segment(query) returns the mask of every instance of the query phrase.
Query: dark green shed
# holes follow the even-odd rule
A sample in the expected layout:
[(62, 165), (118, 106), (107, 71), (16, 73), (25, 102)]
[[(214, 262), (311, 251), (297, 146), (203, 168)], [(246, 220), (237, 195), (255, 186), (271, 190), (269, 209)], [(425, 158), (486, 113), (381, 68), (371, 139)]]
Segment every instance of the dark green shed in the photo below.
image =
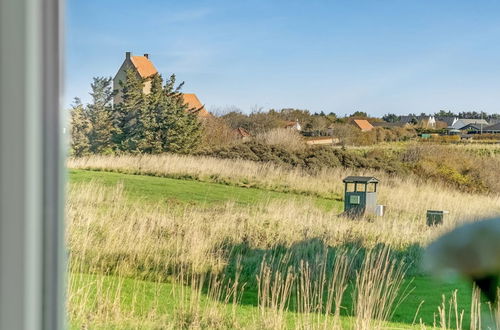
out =
[(362, 176), (349, 176), (343, 179), (345, 185), (344, 202), (344, 213), (352, 215), (361, 215), (366, 213), (371, 214), (375, 214), (377, 205), (377, 187), (379, 180), (374, 177)]

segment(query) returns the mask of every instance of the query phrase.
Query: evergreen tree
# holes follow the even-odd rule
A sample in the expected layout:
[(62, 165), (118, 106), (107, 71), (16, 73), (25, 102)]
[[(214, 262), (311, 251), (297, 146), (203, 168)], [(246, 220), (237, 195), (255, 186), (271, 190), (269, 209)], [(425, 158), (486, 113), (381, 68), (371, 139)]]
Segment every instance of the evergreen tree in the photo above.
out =
[(155, 74), (151, 79), (151, 88), (150, 92), (146, 97), (146, 105), (144, 110), (141, 115), (141, 120), (144, 131), (144, 135), (138, 145), (139, 151), (147, 153), (159, 153), (163, 151), (162, 137), (160, 131), (160, 123), (162, 119), (161, 113), (162, 111), (162, 105), (165, 101), (165, 94), (163, 88), (163, 80), (160, 74)]
[(391, 113), (387, 113), (389, 114), (385, 114), (382, 118), (384, 121), (393, 123), (399, 121), (400, 119), (400, 117), (395, 114)]
[(368, 116), (368, 114), (366, 112), (360, 111), (355, 111), (354, 113), (349, 116), (352, 117), (367, 118)]
[(75, 98), (71, 111), (70, 116), (70, 141), (71, 151), (73, 155), (78, 157), (86, 155), (90, 153), (90, 146), (89, 135), (91, 128), (91, 124), (85, 109), (80, 99), (79, 98)]
[(443, 110), (438, 111), (440, 112), (435, 113), (435, 116), (440, 117), (457, 117), (457, 113), (456, 115), (454, 112), (447, 110), (449, 111)]
[[(94, 101), (90, 107), (93, 117), (98, 118), (94, 114), (100, 113), (103, 124), (96, 122), (96, 128), (92, 130), (92, 141), (96, 141), (97, 145), (101, 146), (105, 141), (112, 140), (117, 146), (120, 151), (136, 153), (157, 153), (166, 152), (189, 153), (199, 144), (202, 132), (202, 125), (196, 113), (202, 109), (188, 109), (181, 93), (182, 83), (176, 87), (175, 77), (173, 74), (164, 86), (162, 76), (157, 74), (150, 78), (151, 88), (147, 96), (143, 93), (144, 81), (134, 70), (130, 69), (126, 73), (126, 81), (120, 82), (121, 90), (121, 102), (115, 105), (113, 111), (96, 111), (96, 109), (110, 109), (109, 104), (113, 95), (108, 88), (110, 81), (103, 79), (94, 81), (92, 85)], [(107, 148), (102, 147), (91, 150), (97, 153), (107, 152)], [(103, 132), (111, 133), (112, 139), (107, 135)]]
[(111, 153), (113, 150), (113, 143), (112, 139), (114, 132), (114, 127), (113, 123), (111, 102), (114, 94), (112, 88), (112, 78), (98, 77), (94, 77), (91, 86), (92, 91), (90, 94), (92, 97), (92, 103), (87, 106), (87, 111), (91, 125), (91, 129), (89, 135), (90, 148), (91, 152), (99, 154), (106, 153)]
[(163, 143), (163, 151), (182, 153), (188, 153), (194, 150), (200, 141), (202, 130), (201, 123), (198, 118), (196, 113), (201, 109), (189, 109), (184, 102), (182, 95), (180, 91), (183, 85), (183, 82), (175, 88), (175, 75), (172, 75), (165, 85), (164, 92), (165, 102), (162, 103), (161, 111), (159, 111), (159, 126), (160, 136)]
[(143, 91), (144, 80), (131, 68), (126, 71), (126, 78), (125, 82), (120, 82), (122, 95), (122, 101), (115, 107), (114, 118), (116, 131), (114, 140), (121, 150), (131, 152), (139, 152), (139, 146), (144, 135), (144, 129), (141, 121), (141, 117), (145, 107), (145, 99)]

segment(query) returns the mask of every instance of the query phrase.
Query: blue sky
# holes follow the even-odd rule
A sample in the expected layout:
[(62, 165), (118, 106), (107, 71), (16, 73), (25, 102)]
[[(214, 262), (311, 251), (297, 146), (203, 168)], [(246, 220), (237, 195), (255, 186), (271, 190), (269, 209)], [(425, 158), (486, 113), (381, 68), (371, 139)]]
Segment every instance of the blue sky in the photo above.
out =
[(259, 108), (283, 108), (288, 107), (345, 114), (358, 110), (379, 116), (385, 113), (434, 112), (441, 110), (500, 112), (500, 1), (422, 0), (264, 1), (211, 0), (207, 1), (67, 0), (66, 39), (66, 105), (76, 96), (88, 101), (89, 86), (93, 76), (114, 76), (124, 58), (125, 50), (137, 54), (148, 53), (158, 70), (165, 76), (175, 73), (180, 81), (185, 81), (184, 92), (194, 92), (209, 109), (214, 111), (236, 107), (246, 112)]

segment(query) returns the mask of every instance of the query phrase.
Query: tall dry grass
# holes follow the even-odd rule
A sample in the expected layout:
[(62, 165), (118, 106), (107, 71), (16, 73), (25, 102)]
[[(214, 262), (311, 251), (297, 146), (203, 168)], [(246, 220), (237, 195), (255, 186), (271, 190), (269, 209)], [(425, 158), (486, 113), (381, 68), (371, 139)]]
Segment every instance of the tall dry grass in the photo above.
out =
[(261, 143), (273, 146), (273, 145), (283, 147), (287, 149), (287, 150), (296, 151), (304, 150), (306, 148), (306, 144), (302, 136), (298, 131), (291, 129), (280, 128), (276, 128), (266, 132), (258, 134), (255, 138), (255, 140)]
[[(297, 213), (283, 217), (285, 209), (290, 209), (291, 204), (267, 204), (260, 207), (260, 214), (228, 205), (208, 213), (206, 209), (171, 209), (159, 206), (155, 208), (126, 200), (121, 184), (113, 188), (91, 183), (72, 186), (69, 190), (67, 235), (69, 250), (69, 314), (73, 322), (89, 328), (107, 325), (130, 326), (143, 322), (145, 328), (164, 324), (166, 328), (231, 328), (251, 325), (256, 328), (281, 329), (292, 326), (303, 329), (340, 328), (343, 300), (351, 275), (366, 278), (370, 272), (377, 271), (378, 275), (398, 283), (394, 272), (387, 268), (361, 268), (359, 275), (355, 274), (356, 253), (340, 249), (330, 256), (327, 241), (340, 246), (343, 242), (338, 223), (348, 221), (339, 217), (337, 224), (326, 226), (329, 216), (323, 215), (324, 228), (319, 227), (311, 231), (305, 228), (318, 226), (313, 222), (320, 214), (311, 204), (296, 208), (307, 210), (299, 216), (309, 217), (308, 225), (298, 226)], [(258, 312), (244, 325), (239, 324), (236, 309), (247, 283), (254, 276), (258, 291)], [(374, 301), (390, 309), (394, 307), (391, 301), (383, 302), (390, 296), (389, 286), (371, 286), (381, 294)], [(147, 304), (142, 292), (147, 291), (146, 282), (159, 288), (165, 283), (170, 283), (176, 288), (167, 292), (160, 290), (151, 294)], [(169, 313), (161, 312), (161, 305), (174, 300), (176, 305)], [(355, 312), (365, 318), (374, 317), (369, 313), (363, 314), (358, 306)], [(132, 280), (133, 296), (127, 296), (126, 289)], [(241, 274), (257, 268), (257, 273), (245, 277)], [(387, 321), (391, 314), (378, 315), (380, 321)], [(365, 262), (375, 262), (377, 253)], [(236, 249), (243, 244), (246, 251)], [(284, 249), (285, 255), (276, 251)], [(289, 223), (278, 224), (284, 219)], [(295, 230), (284, 230), (296, 226)]]
[[(408, 287), (404, 287), (404, 280), (407, 267), (403, 260), (398, 261), (391, 258), (390, 250), (386, 247), (375, 251), (369, 251), (365, 257), (361, 268), (356, 277), (354, 297), (354, 310), (357, 317), (355, 324), (356, 329), (379, 329), (384, 327), (384, 321), (390, 320), (395, 309), (409, 294)], [(399, 291), (403, 289), (402, 293)]]
[[(498, 305), (494, 306), (490, 303), (483, 303), (481, 294), (479, 289), (477, 286), (473, 286), (470, 308), (470, 324), (466, 324), (464, 320), (465, 310), (459, 308), (459, 304), (457, 290), (454, 290), (448, 298), (443, 294), (441, 304), (437, 306), (437, 310), (434, 314), (434, 321), (432, 325), (426, 325), (420, 322), (420, 329), (440, 329), (444, 330), (453, 329), (460, 330), (464, 329), (477, 330), (485, 329), (492, 330), (500, 329), (500, 310)], [(498, 297), (500, 300), (500, 291)], [(485, 304), (487, 305), (485, 309)]]
[[(399, 266), (396, 255), (418, 258), (419, 251), (430, 240), (461, 222), (500, 213), (500, 196), (467, 194), (441, 187), (437, 184), (418, 182), (411, 178), (391, 177), (383, 173), (375, 173), (381, 179), (380, 202), (388, 206), (386, 217), (354, 221), (318, 209), (313, 202), (277, 201), (264, 203), (247, 208), (228, 203), (208, 209), (200, 206), (153, 206), (131, 201), (125, 197), (123, 184), (109, 189), (97, 183), (75, 184), (70, 187), (67, 205), (69, 260), (69, 312), (72, 320), (88, 328), (110, 325), (148, 328), (232, 328), (245, 327), (280, 329), (292, 326), (303, 329), (341, 328), (344, 296), (349, 280), (356, 285), (352, 325), (358, 329), (383, 328), (404, 295), (402, 285), (405, 267)], [(230, 184), (255, 185), (268, 189), (289, 190), (331, 197), (341, 195), (342, 188), (341, 179), (348, 174), (355, 174), (343, 169), (333, 169), (312, 175), (296, 170), (290, 171), (268, 164), (198, 157), (165, 155), (151, 156), (95, 157), (69, 160), (69, 167), (194, 179), (204, 181), (225, 181)], [(259, 307), (254, 315), (242, 324), (234, 311), (247, 282), (253, 282), (259, 289)], [(425, 225), (425, 209), (449, 209), (451, 213), (443, 227), (430, 228)], [(449, 317), (461, 312), (442, 308), (438, 314), (435, 327), (449, 328), (464, 325)], [(147, 291), (145, 283), (153, 283), (159, 289), (163, 283), (172, 283), (176, 289), (165, 292), (160, 289), (152, 294), (153, 304), (144, 304), (142, 292)], [(472, 313), (475, 328), (484, 316), (477, 304)], [(126, 279), (133, 279), (134, 295), (124, 297)], [(173, 311), (161, 311), (161, 305), (173, 300), (180, 302)], [(369, 251), (364, 255), (344, 251), (352, 246)]]
[[(468, 193), (455, 189), (448, 188), (437, 182), (424, 182), (410, 176), (406, 177), (391, 176), (383, 172), (339, 168), (323, 170), (313, 176), (299, 169), (285, 169), (269, 163), (259, 163), (241, 160), (228, 160), (205, 157), (170, 155), (144, 156), (96, 156), (68, 160), (68, 168), (97, 170), (180, 178), (186, 178), (209, 182), (221, 182), (234, 185), (259, 187), (264, 189), (294, 192), (321, 196), (327, 198), (341, 198), (343, 191), (342, 179), (349, 175), (366, 175), (375, 176), (382, 182), (379, 186), (379, 204), (387, 205), (388, 217), (380, 224), (384, 226), (393, 226), (392, 220), (406, 225), (408, 231), (416, 232), (425, 229), (421, 227), (424, 220), (426, 210), (431, 209), (446, 210), (451, 211), (443, 230), (447, 230), (462, 222), (500, 214), (500, 195), (496, 194), (485, 195)], [(436, 230), (437, 234), (442, 230)]]
[(347, 250), (339, 251), (334, 257), (333, 262), (329, 265), (328, 258), (328, 250), (318, 255), (315, 261), (311, 263), (303, 260), (300, 263), (297, 290), (297, 310), (300, 314), (297, 324), (304, 329), (311, 328), (338, 329), (342, 328), (340, 318), (344, 295), (348, 286), (349, 275), (352, 270), (352, 256)]

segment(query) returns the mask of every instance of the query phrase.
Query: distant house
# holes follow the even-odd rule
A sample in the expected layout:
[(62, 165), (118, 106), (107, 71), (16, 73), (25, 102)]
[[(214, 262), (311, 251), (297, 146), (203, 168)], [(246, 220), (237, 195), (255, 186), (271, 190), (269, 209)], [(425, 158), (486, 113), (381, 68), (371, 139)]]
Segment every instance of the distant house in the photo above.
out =
[(302, 129), (302, 128), (298, 120), (298, 119), (295, 121), (290, 121), (286, 123), (284, 128), (289, 129), (295, 130), (297, 131), (301, 131)]
[(473, 123), (465, 126), (460, 129), (462, 131), (467, 131), (473, 133), (481, 132), (484, 126), (482, 128), (480, 124)]
[(450, 126), (452, 126), (458, 119), (458, 118), (451, 116), (436, 116), (435, 118), (437, 122), (441, 122), (445, 123), (447, 127)]
[(367, 120), (363, 119), (354, 119), (352, 122), (353, 125), (358, 128), (363, 132), (371, 131), (374, 128), (372, 124), (370, 124)]
[(407, 124), (416, 125), (420, 123), (425, 120), (429, 120), (429, 116), (425, 115), (402, 115), (404, 116), (400, 116), (399, 122)]
[(500, 123), (496, 123), (496, 124), (491, 125), (483, 128), (483, 133), (500, 133)]
[(398, 122), (401, 123), (406, 124), (406, 126), (413, 125), (419, 125), (420, 127), (431, 128), (436, 128), (436, 124), (438, 120), (437, 118), (433, 116), (421, 115), (415, 116), (417, 115), (404, 115), (406, 116), (401, 116)]
[(453, 130), (461, 130), (468, 126), (472, 124), (484, 127), (489, 126), (488, 122), (486, 120), (482, 119), (456, 119), (448, 128), (448, 129)]
[(143, 90), (144, 94), (149, 94), (151, 89), (151, 77), (159, 72), (157, 70), (149, 58), (149, 54), (145, 54), (142, 56), (132, 56), (130, 52), (125, 52), (125, 59), (118, 71), (113, 80), (113, 88), (116, 92), (114, 99), (114, 104), (119, 104), (122, 100), (122, 95), (120, 82), (124, 82), (126, 79), (126, 73), (128, 69), (133, 69), (136, 73), (138, 77), (145, 80)]
[[(115, 105), (120, 103), (122, 100), (122, 94), (121, 90), (122, 88), (120, 82), (124, 82), (126, 79), (126, 73), (129, 68), (135, 71), (138, 77), (144, 80), (143, 93), (147, 95), (151, 90), (151, 79), (158, 71), (150, 59), (149, 53), (142, 56), (134, 56), (129, 52), (125, 52), (125, 59), (118, 71), (113, 80), (113, 88), (116, 93), (113, 100)], [(188, 107), (190, 111), (196, 112), (200, 118), (207, 118), (212, 116), (205, 108), (196, 95), (191, 93), (192, 94), (182, 94), (185, 103)]]

